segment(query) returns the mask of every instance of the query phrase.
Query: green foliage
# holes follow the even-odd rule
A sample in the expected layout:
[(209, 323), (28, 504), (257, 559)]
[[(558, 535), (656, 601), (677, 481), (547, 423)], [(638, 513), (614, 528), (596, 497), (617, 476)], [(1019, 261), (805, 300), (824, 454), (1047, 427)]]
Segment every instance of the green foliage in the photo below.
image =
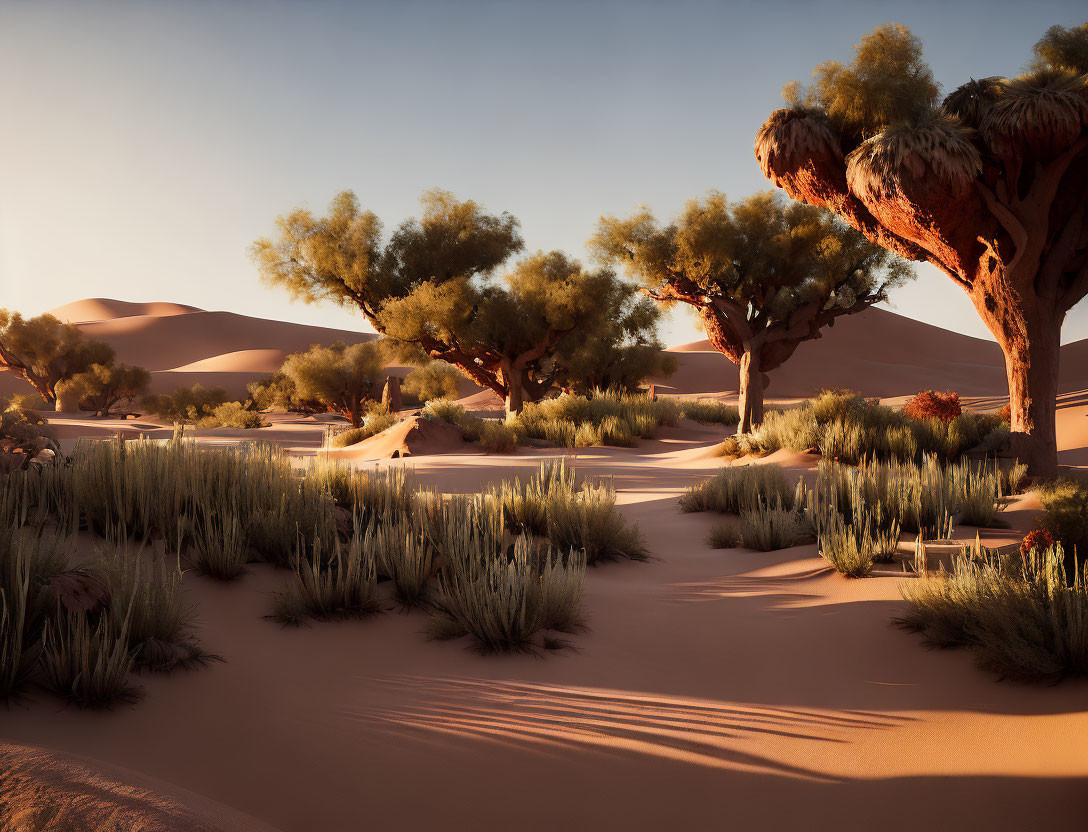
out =
[(242, 403), (235, 401), (228, 401), (214, 407), (209, 414), (199, 419), (196, 423), (199, 428), (205, 429), (226, 428), (255, 429), (267, 426), (259, 412), (247, 409)]
[(585, 447), (597, 445), (631, 446), (637, 438), (652, 438), (660, 425), (675, 425), (680, 417), (680, 410), (675, 400), (669, 399), (652, 400), (648, 395), (610, 390), (596, 390), (590, 398), (567, 394), (527, 405), (519, 415), (508, 422), (522, 435), (549, 441), (562, 447)]
[(402, 383), (402, 391), (419, 401), (424, 403), (439, 399), (456, 399), (458, 395), (458, 386), (464, 377), (455, 367), (443, 361), (430, 361), (425, 364), (410, 371)]
[(833, 125), (845, 133), (869, 137), (887, 128), (917, 123), (925, 119), (938, 105), (939, 87), (923, 58), (921, 41), (905, 26), (897, 23), (879, 25), (856, 45), (854, 60), (845, 66), (835, 61), (828, 61), (815, 68), (813, 85), (805, 91), (796, 81), (786, 85), (783, 96), (792, 107), (821, 110)]
[(901, 590), (911, 609), (898, 623), (907, 628), (924, 633), (928, 643), (943, 647), (967, 646), (973, 650), (981, 666), (1006, 678), (1054, 682), (1066, 677), (1088, 675), (1088, 591), (1082, 569), (1075, 569), (1075, 579), (1067, 581), (1064, 554), (1060, 545), (1050, 549), (1030, 551), (1026, 556), (1001, 557), (997, 553), (983, 552), (981, 557), (965, 550), (955, 558), (953, 572), (902, 583)]
[(13, 393), (8, 400), (8, 410), (17, 412), (47, 410), (52, 409), (50, 403), (38, 393)]
[(116, 365), (96, 363), (84, 371), (73, 376), (66, 382), (81, 393), (80, 408), (97, 412), (104, 416), (108, 416), (110, 410), (123, 401), (130, 405), (147, 392), (151, 381), (151, 373), (143, 367), (120, 364)]
[(56, 383), (83, 372), (95, 364), (108, 365), (113, 362), (115, 354), (112, 348), (103, 342), (86, 339), (77, 327), (67, 324), (48, 314), (27, 318), (16, 312), (0, 308), (0, 366), (29, 383), (49, 402), (56, 401)]
[(170, 394), (153, 395), (144, 399), (143, 406), (152, 415), (167, 422), (194, 422), (212, 414), (215, 408), (227, 402), (227, 393), (221, 388), (206, 389), (198, 383), (189, 388), (178, 387)]
[(691, 419), (702, 424), (720, 424), (726, 426), (733, 426), (739, 423), (740, 417), (738, 408), (718, 401), (705, 399), (678, 399), (677, 404), (683, 417)]
[(280, 371), (294, 385), (295, 395), (300, 401), (317, 403), (331, 411), (339, 413), (350, 419), (353, 428), (361, 427), (365, 401), (376, 398), (380, 394), (386, 351), (382, 341), (371, 341), (347, 346), (339, 342), (329, 346), (315, 345), (307, 351), (289, 355)]
[(1088, 72), (1088, 22), (1081, 25), (1067, 28), (1059, 25), (1051, 26), (1042, 38), (1034, 45), (1033, 50), (1036, 57), (1036, 68), (1067, 70), (1082, 76)]
[(486, 453), (512, 453), (516, 450), (518, 442), (518, 435), (515, 428), (503, 422), (494, 420), (482, 420), (478, 426), (479, 437), (478, 442)]
[(297, 390), (293, 380), (282, 372), (278, 372), (247, 384), (247, 391), (255, 409), (259, 411), (269, 410), (274, 408), (291, 409), (298, 406)]

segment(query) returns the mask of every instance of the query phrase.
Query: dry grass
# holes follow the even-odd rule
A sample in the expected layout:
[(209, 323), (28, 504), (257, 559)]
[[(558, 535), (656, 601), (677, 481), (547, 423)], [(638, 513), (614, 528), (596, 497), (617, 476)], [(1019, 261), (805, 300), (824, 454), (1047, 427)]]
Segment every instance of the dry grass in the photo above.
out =
[(299, 625), (307, 618), (324, 621), (368, 616), (380, 610), (377, 594), (377, 578), (370, 537), (373, 533), (369, 530), (362, 534), (357, 526), (346, 546), (336, 539), (330, 545), (317, 538), (310, 553), (300, 552), (294, 577), (283, 590), (275, 595), (272, 619), (284, 624)]
[(788, 484), (782, 466), (771, 464), (742, 466), (724, 466), (710, 479), (687, 489), (680, 499), (681, 510), (686, 512), (707, 511), (730, 512), (737, 513), (755, 508), (761, 504), (779, 503), (792, 507), (795, 489)]
[(135, 653), (129, 646), (127, 612), (121, 628), (114, 627), (105, 616), (94, 623), (87, 614), (58, 611), (58, 615), (45, 621), (41, 662), (44, 687), (81, 707), (94, 708), (108, 707), (117, 703), (132, 703), (140, 698), (142, 692), (131, 682), (130, 674), (134, 667)]

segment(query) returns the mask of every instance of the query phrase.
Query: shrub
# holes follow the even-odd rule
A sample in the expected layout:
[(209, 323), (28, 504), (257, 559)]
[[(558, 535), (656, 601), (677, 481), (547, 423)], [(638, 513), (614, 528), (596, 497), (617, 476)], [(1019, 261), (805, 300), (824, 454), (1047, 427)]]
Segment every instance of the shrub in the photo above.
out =
[(1071, 476), (1037, 484), (1037, 490), (1045, 512), (1036, 519), (1037, 528), (1046, 530), (1071, 558), (1088, 556), (1088, 482)]
[(94, 625), (84, 613), (65, 613), (59, 610), (56, 617), (45, 622), (41, 663), (44, 684), (47, 689), (83, 707), (106, 707), (118, 702), (134, 703), (142, 694), (131, 682), (129, 676), (134, 664), (134, 653), (128, 646), (127, 624), (116, 630), (104, 616)]
[(308, 617), (322, 621), (368, 616), (378, 611), (376, 569), (368, 538), (371, 532), (360, 534), (357, 526), (346, 546), (334, 537), (330, 554), (321, 538), (315, 539), (311, 552), (298, 551), (295, 576), (283, 590), (274, 596), (274, 609), (271, 618), (283, 624), (298, 625)]
[(458, 396), (458, 386), (464, 377), (455, 367), (443, 361), (431, 361), (420, 367), (416, 368), (408, 373), (402, 386), (403, 391), (417, 400), (424, 403), (439, 399), (455, 400)]
[(1020, 550), (1021, 556), (1026, 557), (1034, 550), (1042, 550), (1054, 547), (1055, 541), (1046, 529), (1034, 529), (1024, 536), (1021, 543)]
[(212, 414), (216, 408), (227, 401), (227, 393), (221, 388), (207, 389), (198, 383), (189, 388), (176, 387), (172, 394), (151, 395), (143, 400), (143, 406), (150, 414), (168, 422), (194, 422)]
[(607, 390), (596, 390), (591, 397), (576, 396), (565, 393), (555, 398), (528, 404), (511, 422), (520, 435), (548, 441), (563, 447), (589, 447), (603, 444), (625, 446), (633, 445), (636, 437), (651, 439), (660, 425), (675, 425), (680, 417), (680, 406), (672, 399), (653, 399), (646, 394)]
[(683, 418), (688, 418), (703, 424), (720, 424), (726, 426), (733, 426), (739, 424), (739, 408), (716, 401), (704, 399), (683, 399), (676, 401)]
[(711, 548), (718, 549), (727, 549), (736, 548), (741, 545), (741, 539), (740, 535), (732, 525), (726, 523), (722, 523), (713, 527), (707, 535), (707, 543)]
[(242, 403), (235, 401), (228, 401), (214, 407), (209, 414), (196, 421), (198, 427), (204, 429), (227, 428), (254, 429), (268, 426), (268, 423), (264, 422), (259, 412), (245, 409)]
[(383, 518), (384, 522), (376, 523), (368, 529), (364, 545), (376, 565), (378, 573), (393, 581), (396, 599), (405, 607), (420, 606), (426, 598), (428, 585), (435, 572), (436, 562), (434, 547), (428, 539), (425, 531), (417, 529), (405, 518), (396, 521)]
[(248, 542), (239, 515), (230, 509), (204, 502), (198, 505), (194, 525), (195, 554), (190, 552), (189, 557), (195, 567), (201, 574), (227, 581), (235, 579), (243, 573), (249, 560)]
[(29, 411), (52, 410), (53, 406), (40, 394), (36, 393), (13, 393), (8, 401), (8, 409), (16, 412)]
[(127, 546), (116, 546), (100, 557), (95, 567), (109, 588), (109, 621), (113, 632), (125, 632), (135, 665), (155, 671), (168, 671), (178, 667), (194, 667), (203, 664), (210, 658), (200, 647), (193, 634), (194, 610), (184, 602), (181, 568), (168, 566), (161, 558), (145, 563), (140, 552), (132, 553)]
[(877, 538), (869, 520), (862, 524), (847, 522), (841, 514), (833, 514), (819, 524), (818, 529), (819, 552), (836, 570), (847, 577), (859, 578), (868, 576), (875, 561), (874, 554), (878, 546)]
[(488, 489), (488, 497), (500, 506), (507, 526), (511, 531), (542, 535), (548, 532), (548, 506), (554, 492), (558, 492), (556, 500), (576, 499), (577, 493), (575, 472), (567, 464), (564, 458), (542, 460), (536, 474), (523, 483), (520, 479), (504, 482)]
[(514, 428), (500, 421), (492, 420), (483, 420), (479, 427), (479, 443), (486, 453), (513, 453), (517, 448), (517, 434)]
[(812, 532), (802, 513), (791, 509), (782, 508), (781, 503), (771, 506), (762, 503), (741, 512), (740, 535), (745, 547), (761, 551), (769, 551), (793, 547), (812, 540)]
[(974, 650), (981, 666), (1007, 678), (1054, 682), (1068, 676), (1088, 675), (1088, 591), (1083, 573), (1079, 569), (1072, 583), (1067, 581), (1061, 544), (1049, 549), (1035, 550), (1016, 562), (994, 557), (973, 558), (963, 554), (955, 558), (952, 574), (903, 582), (900, 590), (911, 608), (898, 622), (901, 626), (924, 634), (928, 643), (942, 647), (966, 646)]
[(580, 605), (586, 563), (584, 553), (573, 551), (564, 557), (550, 551), (543, 553), (534, 551), (529, 537), (517, 538), (510, 554), (478, 547), (476, 538), (465, 538), (452, 552), (438, 580), (430, 628), (431, 637), (444, 639), (470, 635), (481, 652), (529, 651), (534, 647), (532, 639), (543, 630), (572, 631), (581, 624)]
[(951, 391), (944, 394), (938, 393), (932, 390), (927, 390), (917, 394), (905, 403), (902, 410), (907, 417), (918, 420), (933, 418), (948, 422), (960, 416), (962, 411), (959, 394)]
[(560, 553), (576, 549), (584, 550), (587, 563), (594, 564), (602, 560), (622, 558), (645, 560), (648, 554), (637, 527), (629, 523), (616, 506), (616, 493), (612, 485), (584, 485), (580, 492), (570, 492), (557, 488), (549, 491), (546, 511), (549, 541)]
[(788, 484), (783, 469), (774, 463), (765, 465), (729, 466), (721, 468), (711, 479), (689, 488), (680, 499), (681, 510), (686, 512), (705, 511), (730, 512), (735, 513), (775, 501), (792, 506), (793, 490)]

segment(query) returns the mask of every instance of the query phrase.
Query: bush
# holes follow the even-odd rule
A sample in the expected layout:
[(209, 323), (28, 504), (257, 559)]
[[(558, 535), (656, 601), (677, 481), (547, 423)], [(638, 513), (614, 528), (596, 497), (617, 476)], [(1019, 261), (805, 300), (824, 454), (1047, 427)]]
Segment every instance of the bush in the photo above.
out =
[(194, 524), (195, 554), (190, 552), (189, 557), (194, 567), (202, 574), (225, 581), (234, 580), (242, 574), (249, 560), (249, 546), (239, 514), (222, 512), (218, 507), (206, 502), (198, 505)]
[(134, 664), (134, 652), (129, 648), (127, 626), (116, 629), (103, 617), (94, 625), (84, 613), (65, 613), (58, 610), (58, 616), (45, 622), (41, 663), (44, 684), (47, 689), (83, 707), (107, 707), (118, 702), (132, 703), (139, 699), (141, 693), (131, 682), (129, 676)]
[(924, 420), (933, 418), (948, 422), (961, 416), (962, 409), (958, 392), (951, 392), (940, 394), (930, 389), (917, 394), (905, 403), (902, 409), (903, 414), (909, 418), (917, 420)]
[(385, 515), (382, 523), (377, 523), (367, 530), (367, 537), (364, 545), (376, 564), (378, 573), (393, 582), (396, 599), (406, 608), (422, 605), (428, 593), (428, 585), (437, 569), (434, 547), (423, 530), (416, 529), (406, 517), (395, 519)]
[(241, 402), (229, 401), (214, 407), (209, 414), (196, 421), (198, 427), (204, 429), (227, 428), (254, 429), (268, 426), (268, 423), (264, 422), (259, 412), (245, 409)]
[(1008, 429), (997, 416), (966, 411), (949, 420), (932, 417), (916, 420), (905, 413), (849, 393), (826, 392), (796, 408), (768, 413), (762, 425), (746, 437), (738, 437), (726, 450), (731, 452), (768, 453), (784, 448), (794, 452), (817, 450), (826, 457), (855, 465), (864, 458), (894, 459), (902, 461), (920, 461), (924, 456), (933, 455), (945, 461), (955, 461), (966, 451), (979, 446), (994, 448), (1001, 443)]
[(500, 421), (490, 420), (483, 420), (479, 427), (479, 444), (486, 453), (514, 453), (517, 448), (517, 434), (514, 428)]
[(653, 399), (646, 394), (596, 390), (591, 397), (576, 396), (565, 393), (555, 398), (527, 404), (520, 414), (509, 421), (520, 435), (551, 442), (561, 447), (589, 447), (599, 445), (632, 446), (637, 438), (652, 438), (660, 425), (676, 425), (680, 417), (680, 406), (672, 399)]
[(1079, 569), (1072, 583), (1066, 581), (1065, 556), (1060, 544), (1052, 548), (1031, 551), (1026, 557), (1012, 559), (989, 555), (980, 559), (963, 553), (954, 560), (953, 573), (902, 583), (901, 590), (911, 609), (897, 622), (903, 627), (923, 633), (930, 644), (942, 647), (968, 647), (975, 651), (979, 664), (1005, 678), (1055, 682), (1065, 677), (1088, 675), (1088, 591), (1084, 575)]
[(1069, 476), (1035, 485), (1045, 511), (1036, 519), (1036, 527), (1050, 533), (1053, 540), (1059, 543), (1068, 556), (1069, 575), (1072, 576), (1073, 561), (1077, 558), (1084, 559), (1088, 556), (1088, 481)]
[(565, 552), (574, 549), (584, 550), (587, 563), (594, 564), (602, 560), (624, 558), (644, 561), (649, 556), (637, 527), (628, 523), (616, 506), (616, 493), (612, 485), (584, 485), (580, 492), (567, 491), (560, 488), (551, 489), (548, 493), (546, 514), (548, 539), (558, 551)]
[(782, 508), (781, 502), (773, 506), (761, 504), (741, 512), (740, 535), (745, 547), (760, 551), (769, 551), (793, 547), (812, 540), (812, 532), (802, 513), (791, 509)]
[(443, 361), (431, 361), (420, 367), (413, 369), (405, 378), (402, 389), (405, 393), (424, 403), (440, 399), (452, 400), (458, 398), (458, 387), (464, 376), (453, 366)]
[(164, 394), (148, 396), (143, 401), (143, 406), (150, 414), (167, 422), (194, 422), (211, 415), (217, 407), (227, 402), (227, 393), (221, 388), (207, 389), (198, 383), (189, 388), (176, 387), (172, 394)]
[(298, 550), (295, 577), (283, 590), (274, 596), (274, 611), (270, 617), (277, 622), (298, 626), (308, 617), (322, 621), (369, 616), (379, 610), (375, 564), (368, 538), (371, 532), (360, 534), (357, 526), (346, 547), (333, 537), (330, 555), (326, 550), (327, 545), (319, 537), (315, 540), (311, 551)]
[(25, 411), (33, 411), (54, 410), (53, 406), (40, 394), (36, 392), (32, 393), (15, 393), (10, 396), (7, 409), (18, 412)]
[(742, 541), (740, 535), (732, 525), (726, 523), (722, 523), (713, 527), (707, 536), (707, 543), (711, 548), (718, 549), (728, 549), (740, 547)]
[(581, 625), (580, 604), (586, 564), (584, 553), (572, 551), (565, 557), (556, 553), (535, 551), (529, 538), (521, 535), (508, 556), (504, 551), (479, 547), (479, 539), (469, 536), (452, 550), (440, 576), (434, 600), (430, 635), (441, 640), (470, 635), (481, 652), (531, 651), (534, 647), (533, 638), (543, 630), (570, 632)]
[(682, 416), (703, 424), (720, 424), (726, 426), (733, 426), (740, 423), (739, 408), (713, 400), (699, 399), (681, 399), (676, 401)]
[(712, 511), (736, 513), (776, 501), (791, 507), (795, 490), (789, 486), (782, 467), (773, 463), (763, 465), (733, 466), (722, 467), (711, 479), (689, 488), (680, 499), (681, 510), (685, 512)]

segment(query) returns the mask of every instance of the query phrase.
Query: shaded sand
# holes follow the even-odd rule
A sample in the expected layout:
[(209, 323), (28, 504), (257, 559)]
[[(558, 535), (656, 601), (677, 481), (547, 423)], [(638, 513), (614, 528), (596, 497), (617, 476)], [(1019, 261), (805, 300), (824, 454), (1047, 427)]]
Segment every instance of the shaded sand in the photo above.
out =
[(362, 461), (470, 452), (475, 446), (467, 444), (460, 429), (447, 423), (433, 421), (416, 416), (411, 416), (396, 423), (385, 431), (354, 444), (338, 449), (332, 449), (321, 452), (329, 457), (347, 461)]
[[(592, 568), (586, 582), (587, 632), (571, 637), (575, 649), (535, 656), (481, 657), (459, 643), (426, 642), (423, 614), (390, 611), (369, 620), (284, 629), (262, 619), (285, 575), (258, 564), (232, 585), (186, 575), (187, 594), (200, 613), (203, 643), (226, 660), (199, 672), (140, 676), (148, 696), (139, 705), (85, 714), (44, 697), (0, 714), (0, 736), (10, 743), (41, 746), (102, 760), (290, 831), (383, 829), (750, 829), (754, 830), (1081, 829), (1088, 804), (1088, 681), (1045, 687), (996, 682), (961, 651), (933, 651), (890, 623), (902, 609), (895, 576), (850, 581), (829, 570), (811, 545), (770, 553), (708, 550), (703, 538), (719, 516), (680, 513), (675, 503), (683, 488), (706, 477), (721, 463), (704, 452), (729, 431), (686, 422), (633, 449), (597, 448), (567, 453), (582, 475), (612, 477), (626, 515), (639, 523), (655, 560)], [(419, 478), (446, 491), (474, 491), (502, 477), (532, 472), (540, 458), (562, 452), (522, 449), (514, 458), (463, 453), (411, 458)], [(1028, 498), (1006, 514), (1014, 529), (984, 531), (992, 544), (1015, 540), (1037, 510)], [(297, 447), (317, 446), (321, 423), (285, 420), (273, 427)], [(782, 456), (792, 475), (812, 475), (812, 458)], [(972, 539), (976, 530), (961, 526), (957, 535)]]

